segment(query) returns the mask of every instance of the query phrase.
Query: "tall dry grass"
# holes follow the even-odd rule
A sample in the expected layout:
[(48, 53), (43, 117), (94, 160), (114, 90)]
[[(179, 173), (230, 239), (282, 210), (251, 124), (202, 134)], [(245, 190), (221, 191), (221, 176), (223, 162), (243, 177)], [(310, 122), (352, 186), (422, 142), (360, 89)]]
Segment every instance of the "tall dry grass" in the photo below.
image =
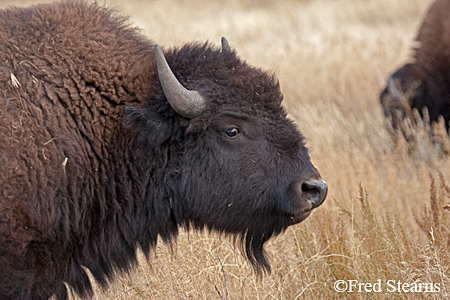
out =
[[(119, 277), (106, 292), (96, 287), (95, 299), (428, 299), (444, 299), (450, 296), (449, 273), (450, 191), (447, 183), (450, 179), (450, 161), (447, 155), (437, 155), (425, 129), (413, 131), (420, 145), (413, 149), (401, 138), (395, 144), (387, 128), (378, 98), (388, 75), (408, 60), (416, 31), (431, 0), (315, 0), (259, 1), (255, 0), (201, 1), (164, 0), (140, 1), (100, 0), (129, 16), (131, 21), (142, 29), (145, 34), (164, 46), (178, 45), (194, 40), (209, 40), (218, 44), (221, 36), (225, 36), (242, 57), (254, 65), (273, 70), (279, 76), (287, 109), (307, 138), (312, 159), (329, 185), (329, 197), (325, 204), (303, 223), (288, 229), (286, 233), (268, 243), (273, 273), (258, 280), (232, 242), (213, 233), (183, 232), (174, 248), (160, 244), (147, 262), (145, 257), (131, 274)], [(407, 282), (440, 283), (439, 293), (394, 293), (384, 292), (338, 293), (333, 288), (335, 280), (355, 280), (374, 284), (379, 279), (384, 283), (389, 280)], [(0, 7), (12, 4), (24, 5), (37, 2), (29, 0), (2, 1)]]

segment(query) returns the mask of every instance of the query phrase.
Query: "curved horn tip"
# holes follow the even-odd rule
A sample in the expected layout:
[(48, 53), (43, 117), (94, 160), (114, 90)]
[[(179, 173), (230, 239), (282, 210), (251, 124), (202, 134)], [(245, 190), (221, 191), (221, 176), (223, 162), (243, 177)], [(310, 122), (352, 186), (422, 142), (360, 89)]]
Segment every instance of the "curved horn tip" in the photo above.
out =
[(231, 52), (231, 49), (227, 40), (225, 37), (223, 37), (221, 38), (222, 52), (228, 51), (226, 52)]
[(158, 68), (162, 65), (164, 65), (163, 61), (164, 62), (166, 62), (164, 55), (161, 48), (160, 48), (158, 44), (155, 44), (154, 47), (155, 55), (155, 59), (157, 63)]

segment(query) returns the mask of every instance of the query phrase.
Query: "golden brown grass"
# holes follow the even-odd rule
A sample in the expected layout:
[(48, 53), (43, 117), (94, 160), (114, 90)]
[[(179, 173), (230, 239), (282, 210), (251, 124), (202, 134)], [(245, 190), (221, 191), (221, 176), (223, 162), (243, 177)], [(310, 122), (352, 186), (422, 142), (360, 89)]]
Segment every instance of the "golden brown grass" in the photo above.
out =
[[(119, 277), (106, 292), (96, 287), (95, 299), (420, 299), (444, 299), (450, 296), (449, 283), (450, 190), (447, 183), (450, 179), (450, 161), (447, 155), (437, 155), (425, 125), (413, 132), (420, 146), (413, 148), (400, 138), (395, 144), (386, 126), (378, 96), (388, 75), (408, 59), (416, 31), (431, 0), (304, 0), (270, 1), (244, 0), (220, 1), (171, 1), (103, 0), (126, 15), (150, 37), (163, 46), (177, 45), (194, 40), (209, 40), (218, 44), (221, 36), (225, 36), (242, 57), (254, 65), (273, 70), (278, 75), (285, 98), (285, 105), (306, 136), (312, 159), (329, 185), (329, 197), (325, 204), (303, 223), (288, 229), (286, 233), (267, 244), (273, 270), (271, 275), (257, 279), (243, 257), (230, 241), (211, 233), (183, 232), (173, 249), (160, 243), (148, 263), (143, 257), (140, 265), (129, 275)], [(352, 280), (374, 283), (379, 279), (384, 283), (389, 280), (407, 282), (440, 283), (440, 293), (388, 293), (384, 284), (384, 292), (338, 293), (332, 288), (335, 280)], [(22, 5), (38, 2), (29, 0), (12, 1), (6, 0), (0, 6), (4, 7), (12, 3)], [(448, 143), (447, 137), (441, 134), (442, 143)]]

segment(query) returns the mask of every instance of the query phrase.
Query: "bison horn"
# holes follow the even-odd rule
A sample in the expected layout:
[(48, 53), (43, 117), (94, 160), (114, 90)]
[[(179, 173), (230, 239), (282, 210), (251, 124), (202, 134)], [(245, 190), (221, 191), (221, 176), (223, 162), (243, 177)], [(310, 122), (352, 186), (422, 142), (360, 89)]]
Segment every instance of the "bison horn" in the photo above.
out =
[(155, 45), (155, 55), (159, 79), (165, 95), (172, 108), (179, 114), (187, 118), (192, 118), (200, 115), (204, 110), (206, 106), (206, 101), (202, 95), (197, 91), (193, 90), (189, 90), (182, 86), (171, 70), (166, 60), (162, 51), (158, 45)]
[(222, 37), (221, 40), (222, 48), (222, 52), (231, 52), (231, 49), (227, 40), (225, 37)]

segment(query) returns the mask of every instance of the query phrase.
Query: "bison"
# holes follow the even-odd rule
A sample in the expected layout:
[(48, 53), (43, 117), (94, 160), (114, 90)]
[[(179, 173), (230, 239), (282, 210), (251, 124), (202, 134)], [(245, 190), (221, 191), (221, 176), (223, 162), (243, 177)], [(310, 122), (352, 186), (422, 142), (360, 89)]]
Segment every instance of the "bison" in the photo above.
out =
[(310, 160), (304, 138), (282, 107), (282, 96), (278, 82), (272, 74), (250, 66), (239, 57), (224, 38), (220, 48), (208, 43), (192, 43), (163, 51), (112, 9), (80, 1), (66, 1), (23, 8), (12, 7), (0, 12), (0, 299), (66, 299), (72, 291), (87, 299), (93, 293), (87, 269), (103, 288), (119, 272), (130, 270), (137, 262), (136, 250), (140, 248), (147, 257), (159, 238), (168, 243), (176, 238), (179, 228), (208, 229), (236, 237), (250, 263), (258, 274), (271, 270), (263, 248), (267, 240), (306, 218), (327, 196), (327, 186)]
[(414, 51), (414, 62), (405, 64), (390, 76), (387, 86), (380, 95), (380, 100), (386, 117), (390, 119), (395, 130), (402, 130), (402, 123), (404, 119), (409, 119), (413, 125), (415, 121), (412, 110), (417, 109), (421, 114), (424, 107), (428, 108), (429, 118), (432, 123), (438, 121), (439, 116), (443, 116), (447, 129), (449, 128), (450, 114), (450, 0), (437, 0), (432, 5), (425, 16), (416, 39), (419, 45)]

